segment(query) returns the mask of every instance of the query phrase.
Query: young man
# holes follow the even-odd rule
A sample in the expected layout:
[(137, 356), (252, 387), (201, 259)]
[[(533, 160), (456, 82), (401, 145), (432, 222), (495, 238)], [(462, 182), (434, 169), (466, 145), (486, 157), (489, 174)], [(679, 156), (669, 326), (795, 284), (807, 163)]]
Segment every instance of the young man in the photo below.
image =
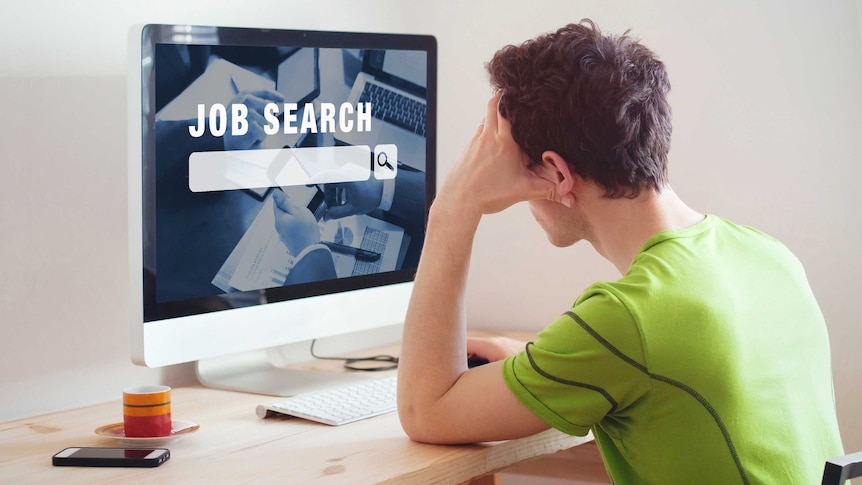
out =
[[(670, 86), (662, 63), (649, 50), (628, 36), (606, 36), (589, 20), (498, 52), (488, 66), (497, 95), (489, 101), (486, 116), (460, 161), (451, 170), (432, 207), (424, 249), (405, 326), (399, 374), (399, 411), (404, 430), (415, 440), (434, 443), (466, 443), (522, 437), (553, 427), (577, 436), (593, 431), (613, 483), (762, 483), (767, 484), (818, 483), (826, 458), (843, 454), (834, 407), (828, 342), (823, 319), (799, 262), (780, 242), (758, 231), (689, 208), (668, 185), (666, 164), (671, 132), (671, 111), (666, 99)], [(553, 246), (568, 246), (585, 239), (622, 273), (619, 281), (595, 283), (579, 295), (573, 306), (526, 345), (508, 340), (468, 340), (465, 335), (465, 287), (473, 238), (481, 217), (525, 200)], [(492, 363), (467, 370), (467, 353), (483, 355)], [(557, 270), (577, 272), (576, 264)]]

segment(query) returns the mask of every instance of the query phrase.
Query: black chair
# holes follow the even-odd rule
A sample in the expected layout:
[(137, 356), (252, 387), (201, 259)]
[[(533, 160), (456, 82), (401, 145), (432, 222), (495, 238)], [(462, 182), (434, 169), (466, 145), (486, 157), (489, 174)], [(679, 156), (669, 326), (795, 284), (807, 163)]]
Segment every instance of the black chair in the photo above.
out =
[(822, 482), (822, 485), (844, 485), (845, 481), (854, 478), (862, 476), (862, 452), (855, 453), (830, 459), (826, 461)]

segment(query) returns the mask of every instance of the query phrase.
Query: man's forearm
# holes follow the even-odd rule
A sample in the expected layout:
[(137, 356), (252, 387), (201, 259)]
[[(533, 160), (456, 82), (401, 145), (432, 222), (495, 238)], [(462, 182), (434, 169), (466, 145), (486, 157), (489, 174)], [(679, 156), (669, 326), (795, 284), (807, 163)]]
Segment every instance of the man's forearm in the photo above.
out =
[[(554, 183), (539, 176), (528, 168), (529, 160), (511, 136), (511, 125), (498, 113), (499, 95), (487, 101), (486, 115), (462, 157), (451, 169), (432, 207), (423, 251), (405, 323), (401, 360), (399, 364), (398, 407), (402, 425), (409, 436), (417, 441), (441, 443), (458, 443), (512, 438), (543, 429), (547, 426), (512, 396), (502, 377), (501, 362), (467, 371), (465, 290), (474, 236), (482, 215), (499, 212), (518, 202), (553, 196)], [(496, 407), (489, 413), (487, 406), (492, 400)], [(485, 403), (472, 406), (464, 403)]]
[(431, 210), (425, 244), (406, 318), (402, 346), (402, 355), (399, 365), (399, 410), (403, 421), (433, 413), (433, 406), (448, 390), (466, 368), (465, 302), (464, 297), (473, 240), (481, 215), (438, 200)]

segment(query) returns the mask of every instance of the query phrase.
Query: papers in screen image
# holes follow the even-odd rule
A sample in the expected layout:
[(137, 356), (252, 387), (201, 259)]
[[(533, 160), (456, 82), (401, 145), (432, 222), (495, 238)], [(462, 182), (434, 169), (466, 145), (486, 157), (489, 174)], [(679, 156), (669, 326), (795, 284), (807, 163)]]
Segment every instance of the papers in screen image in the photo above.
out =
[[(275, 227), (274, 201), (271, 194), (266, 199), (254, 220), (212, 280), (212, 284), (225, 292), (260, 290), (284, 285), (293, 256), (281, 241)], [(321, 240), (382, 253), (378, 261), (357, 261), (354, 256), (333, 251), (332, 256), (338, 278), (397, 270), (398, 257), (404, 236), (404, 228), (366, 215), (359, 215), (319, 222)]]

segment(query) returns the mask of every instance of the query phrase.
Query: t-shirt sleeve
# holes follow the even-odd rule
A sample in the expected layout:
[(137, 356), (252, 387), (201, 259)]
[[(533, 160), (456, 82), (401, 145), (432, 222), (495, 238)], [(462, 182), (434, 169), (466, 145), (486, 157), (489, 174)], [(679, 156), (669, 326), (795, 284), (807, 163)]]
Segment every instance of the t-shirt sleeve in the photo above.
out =
[(580, 297), (572, 310), (562, 315), (539, 334), (535, 342), (531, 342), (524, 351), (506, 359), (503, 372), (506, 383), (519, 400), (551, 426), (569, 434), (583, 436), (596, 424), (605, 418), (619, 415), (648, 392), (650, 384), (645, 368), (642, 343), (636, 323), (627, 309), (613, 293), (599, 287), (595, 287)]

